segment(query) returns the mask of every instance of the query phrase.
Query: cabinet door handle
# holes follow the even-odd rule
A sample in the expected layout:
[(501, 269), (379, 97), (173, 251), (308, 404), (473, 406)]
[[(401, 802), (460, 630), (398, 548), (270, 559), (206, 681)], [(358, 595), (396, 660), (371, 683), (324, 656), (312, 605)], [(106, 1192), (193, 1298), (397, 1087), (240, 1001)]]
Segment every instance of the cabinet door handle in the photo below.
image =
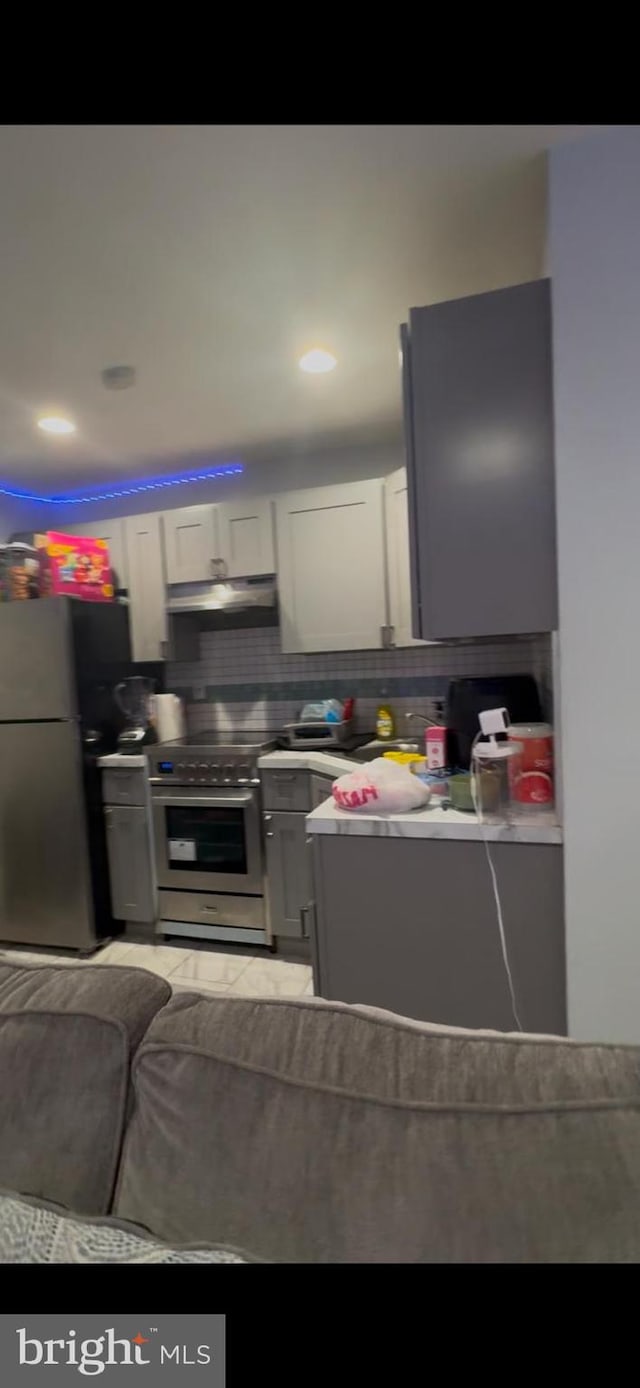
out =
[(264, 814), (264, 823), (271, 822), (272, 818), (272, 814)]
[(268, 832), (267, 830), (265, 837), (268, 838), (273, 838), (275, 835), (274, 831), (269, 830)]
[(308, 906), (304, 906), (300, 908), (300, 918), (303, 938), (309, 938), (309, 933), (307, 919)]

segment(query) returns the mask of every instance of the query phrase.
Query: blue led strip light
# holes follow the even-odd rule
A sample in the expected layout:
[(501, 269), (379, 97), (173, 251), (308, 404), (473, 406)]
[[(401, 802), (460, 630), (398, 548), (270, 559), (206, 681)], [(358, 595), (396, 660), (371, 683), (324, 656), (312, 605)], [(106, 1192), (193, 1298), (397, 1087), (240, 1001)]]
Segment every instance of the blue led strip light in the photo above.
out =
[(0, 482), (0, 494), (16, 499), (52, 505), (68, 505), (93, 503), (186, 484), (218, 479), (243, 473), (244, 465), (235, 463), (200, 472), (139, 482), (127, 486), (98, 492), (88, 495), (43, 495), (11, 488)]

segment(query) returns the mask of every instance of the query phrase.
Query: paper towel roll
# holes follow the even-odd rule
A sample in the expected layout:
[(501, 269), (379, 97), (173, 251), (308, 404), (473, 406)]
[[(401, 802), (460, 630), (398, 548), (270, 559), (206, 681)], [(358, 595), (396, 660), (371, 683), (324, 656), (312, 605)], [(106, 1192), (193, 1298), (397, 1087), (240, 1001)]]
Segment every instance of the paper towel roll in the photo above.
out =
[(154, 697), (156, 731), (159, 742), (169, 742), (182, 738), (185, 734), (185, 724), (182, 700), (174, 694), (159, 694)]

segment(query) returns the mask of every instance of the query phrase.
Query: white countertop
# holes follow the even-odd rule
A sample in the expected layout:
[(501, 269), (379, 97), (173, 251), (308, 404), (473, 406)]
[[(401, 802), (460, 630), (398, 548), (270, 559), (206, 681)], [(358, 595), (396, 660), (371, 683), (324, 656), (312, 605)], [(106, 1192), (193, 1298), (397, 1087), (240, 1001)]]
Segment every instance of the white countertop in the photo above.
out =
[(331, 798), (306, 816), (306, 830), (312, 834), (334, 834), (360, 836), (382, 836), (463, 840), (482, 840), (483, 836), (489, 841), (525, 843), (553, 844), (562, 843), (562, 829), (552, 812), (521, 818), (512, 825), (488, 824), (481, 826), (475, 814), (452, 809), (445, 810), (434, 800), (425, 809), (403, 813), (377, 814), (359, 811), (347, 811), (337, 808)]
[(118, 769), (144, 769), (147, 764), (147, 759), (145, 754), (141, 753), (129, 754), (116, 752), (98, 758), (98, 768), (117, 770)]
[(357, 764), (338, 753), (330, 753), (319, 750), (296, 749), (291, 751), (285, 749), (267, 753), (258, 758), (258, 770), (276, 770), (280, 769), (313, 771), (323, 774), (332, 775), (336, 778), (348, 771), (352, 771)]
[[(495, 824), (481, 826), (475, 814), (452, 809), (443, 810), (434, 796), (427, 809), (399, 814), (379, 814), (357, 811), (352, 812), (338, 809), (330, 797), (306, 817), (307, 832), (314, 834), (338, 834), (360, 836), (388, 836), (412, 838), (434, 838), (458, 840), (482, 840), (483, 830), (487, 841), (530, 843), (563, 843), (562, 829), (553, 812), (520, 817), (517, 823), (509, 825)], [(314, 750), (297, 749), (273, 751), (258, 758), (259, 770), (307, 770), (337, 777), (345, 772), (354, 770), (359, 764), (337, 754)]]

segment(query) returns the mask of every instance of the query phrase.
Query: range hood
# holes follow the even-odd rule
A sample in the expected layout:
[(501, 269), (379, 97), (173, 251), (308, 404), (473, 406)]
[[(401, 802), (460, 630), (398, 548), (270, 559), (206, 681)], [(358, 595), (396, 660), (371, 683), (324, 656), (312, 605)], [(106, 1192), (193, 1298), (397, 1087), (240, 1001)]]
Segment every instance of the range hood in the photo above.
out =
[(275, 609), (277, 600), (276, 580), (274, 575), (218, 580), (213, 582), (169, 585), (168, 589), (167, 610), (170, 614), (189, 613), (213, 613), (218, 612), (227, 614), (246, 612), (256, 608), (266, 608)]

